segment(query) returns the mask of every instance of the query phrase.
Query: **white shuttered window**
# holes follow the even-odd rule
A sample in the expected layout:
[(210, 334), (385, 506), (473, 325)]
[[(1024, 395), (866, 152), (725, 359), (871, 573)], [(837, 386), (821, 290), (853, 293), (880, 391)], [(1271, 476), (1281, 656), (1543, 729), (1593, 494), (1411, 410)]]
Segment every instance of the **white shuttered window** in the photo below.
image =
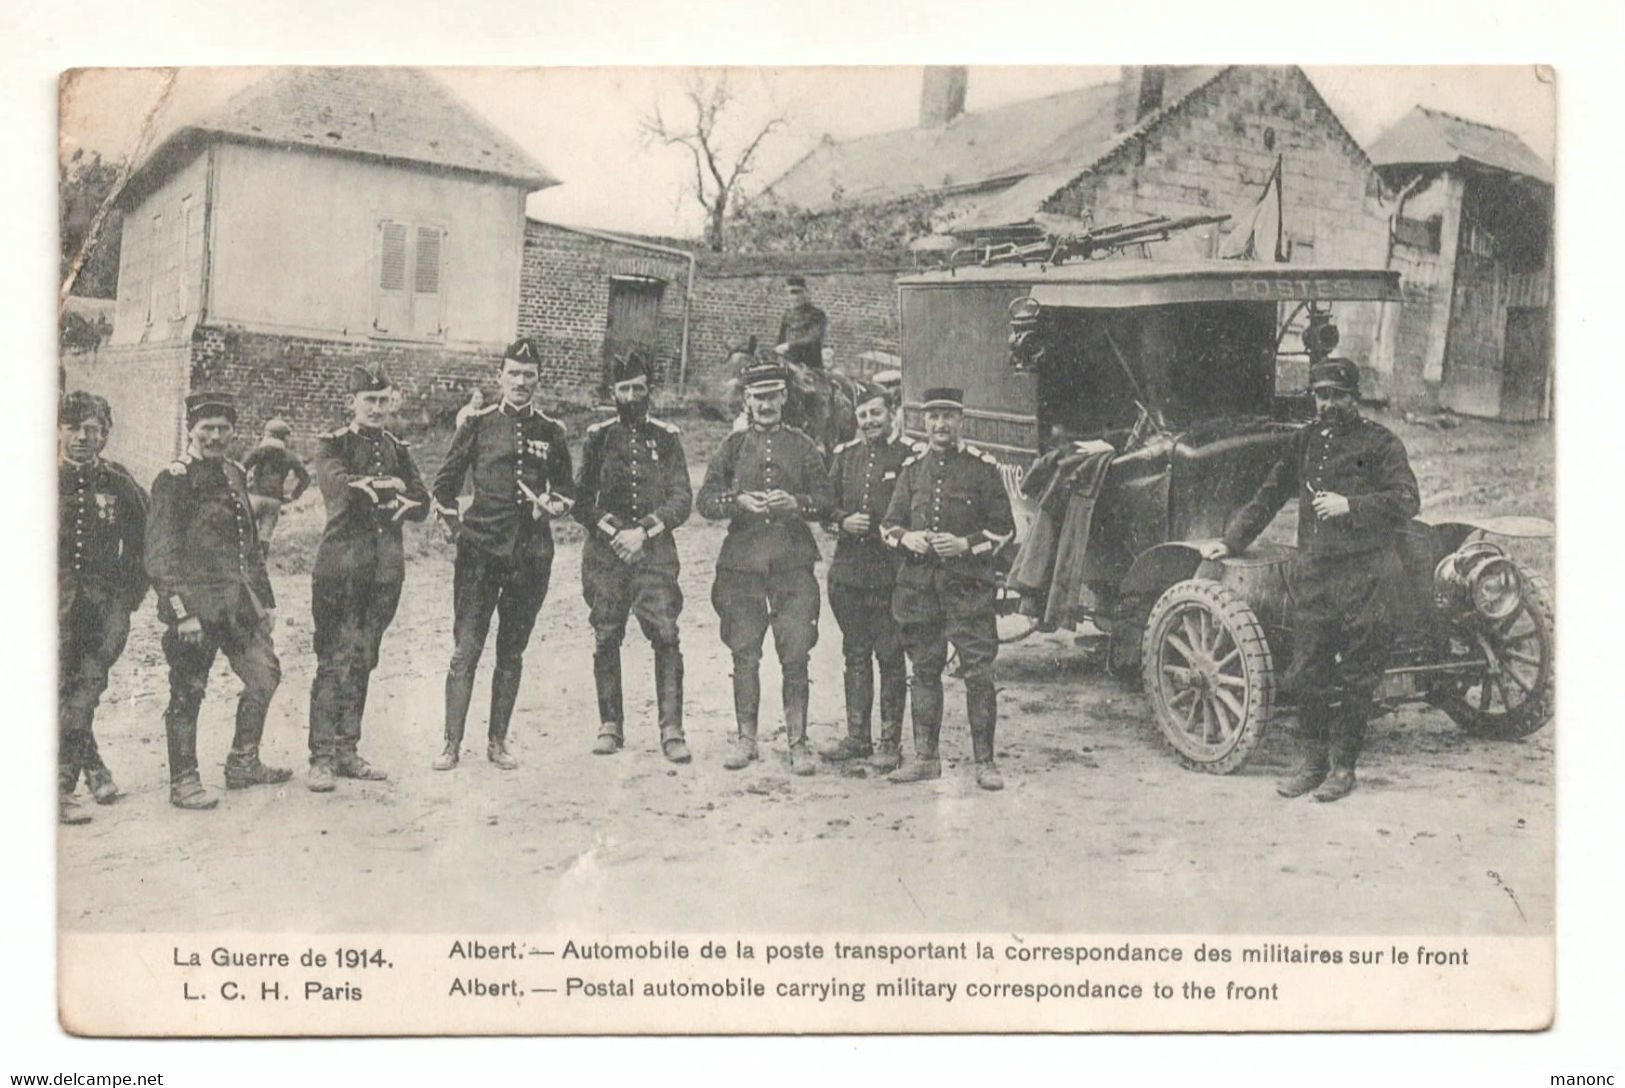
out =
[(378, 334), (393, 337), (430, 339), (444, 336), (442, 296), (445, 271), (444, 264), (445, 229), (437, 225), (385, 219), (378, 222), (375, 260), (376, 276), (376, 297), (374, 329)]

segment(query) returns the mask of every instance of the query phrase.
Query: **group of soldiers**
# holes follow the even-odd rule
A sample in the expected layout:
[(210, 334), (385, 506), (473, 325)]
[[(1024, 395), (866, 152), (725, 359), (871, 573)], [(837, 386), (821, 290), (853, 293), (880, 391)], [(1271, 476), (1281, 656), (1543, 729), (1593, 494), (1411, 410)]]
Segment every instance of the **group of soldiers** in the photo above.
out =
[[(454, 647), (445, 681), (444, 743), (433, 769), (458, 768), (477, 666), (495, 618), (497, 629), (486, 741), (487, 761), (505, 771), (518, 765), (507, 743), (528, 644), (549, 588), (554, 554), (551, 521), (572, 514), (585, 530), (580, 577), (594, 638), (597, 755), (615, 755), (626, 742), (620, 651), (631, 616), (653, 646), (660, 750), (674, 764), (692, 761), (683, 728), (682, 596), (675, 535), (693, 513), (728, 523), (710, 595), (730, 654), (736, 730), (723, 766), (740, 770), (759, 758), (760, 662), (769, 629), (780, 666), (789, 769), (797, 776), (816, 773), (807, 735), (810, 663), (821, 607), (814, 522), (836, 537), (827, 595), (843, 639), (846, 734), (819, 754), (832, 763), (864, 760), (895, 783), (937, 779), (948, 646), (958, 651), (978, 786), (1003, 788), (995, 758), (996, 554), (1014, 535), (1013, 512), (995, 460), (963, 442), (964, 397), (957, 388), (923, 390), (924, 443), (902, 437), (899, 374), (859, 383), (856, 436), (828, 453), (783, 421), (788, 374), (780, 362), (752, 360), (742, 372), (743, 420), (714, 453), (696, 497), (678, 427), (650, 415), (650, 368), (637, 352), (614, 360), (608, 380), (616, 415), (588, 427), (577, 472), (564, 427), (538, 407), (539, 357), (533, 341), (521, 339), (500, 360), (497, 402), (463, 411), (443, 465), (426, 484), (405, 444), (384, 428), (396, 397), (382, 369), (356, 366), (349, 377), (349, 425), (321, 437), (313, 468), (328, 516), (311, 575), (316, 670), (309, 701), (309, 789), (329, 793), (340, 779), (385, 780), (359, 752), (369, 682), (405, 581), (402, 524), (435, 516), (454, 546)], [(91, 818), (74, 798), (80, 779), (98, 804), (120, 795), (93, 737), (94, 711), (149, 586), (156, 594), (171, 691), (164, 718), (173, 806), (207, 810), (219, 802), (198, 774), (196, 723), (214, 660), (223, 652), (242, 684), (224, 777), (228, 790), (286, 782), (293, 773), (259, 759), (266, 713), (282, 673), (271, 635), (275, 603), (246, 470), (226, 456), (238, 417), (231, 395), (199, 391), (186, 399), (187, 450), (152, 481), (151, 500), (123, 467), (101, 456), (114, 421), (107, 400), (82, 391), (65, 395), (59, 413), (60, 820), (77, 824)], [(1300, 496), (1299, 549), (1293, 572), (1295, 649), (1287, 683), (1298, 693), (1304, 760), (1278, 792), (1335, 801), (1351, 790), (1388, 631), (1384, 587), (1395, 574), (1394, 531), (1418, 509), (1417, 485), (1399, 439), (1358, 412), (1358, 368), (1344, 359), (1311, 368), (1319, 419), (1301, 431), (1253, 497), (1201, 551), (1212, 560), (1243, 551), (1289, 498)], [(911, 708), (913, 757), (904, 761), (901, 723)]]
[[(385, 780), (359, 752), (369, 681), (405, 581), (402, 524), (434, 516), (454, 543), (454, 647), (445, 681), (444, 742), (435, 770), (458, 768), (479, 658), (497, 621), (485, 754), (497, 769), (519, 766), (507, 743), (528, 644), (550, 585), (554, 552), (551, 521), (572, 514), (585, 530), (580, 579), (593, 633), (598, 723), (593, 752), (612, 756), (625, 742), (620, 651), (630, 616), (653, 645), (660, 749), (673, 764), (692, 761), (684, 732), (677, 533), (694, 510), (729, 525), (717, 562), (711, 599), (732, 658), (736, 732), (723, 766), (739, 770), (759, 758), (760, 660), (769, 628), (781, 666), (783, 714), (792, 774), (815, 773), (807, 737), (809, 655), (817, 639), (821, 596), (814, 569), (821, 556), (809, 525), (822, 522), (837, 538), (828, 587), (845, 654), (846, 735), (820, 754), (830, 761), (867, 760), (898, 783), (941, 777), (942, 675), (950, 642), (961, 655), (978, 785), (1003, 788), (994, 758), (996, 634), (992, 556), (1013, 534), (1012, 510), (994, 461), (960, 441), (964, 399), (957, 389), (926, 390), (923, 403), (928, 442), (901, 438), (897, 382), (860, 386), (857, 436), (828, 454), (782, 420), (788, 376), (779, 362), (754, 362), (741, 374), (746, 426), (726, 436), (694, 496), (679, 428), (650, 415), (649, 363), (635, 352), (613, 361), (609, 382), (616, 415), (588, 428), (577, 472), (564, 427), (537, 405), (540, 363), (535, 343), (521, 338), (501, 358), (497, 402), (463, 413), (443, 464), (426, 483), (405, 444), (384, 428), (395, 399), (390, 377), (377, 367), (355, 367), (349, 376), (349, 425), (321, 437), (311, 466), (328, 515), (311, 576), (316, 670), (309, 701), (309, 789), (329, 793), (340, 779)], [(198, 714), (216, 655), (223, 653), (242, 684), (224, 779), (228, 790), (287, 782), (293, 772), (264, 763), (258, 755), (268, 707), (282, 675), (272, 636), (275, 602), (245, 469), (227, 457), (238, 419), (231, 395), (198, 391), (185, 399), (186, 451), (155, 478), (148, 497), (125, 469), (102, 456), (114, 421), (106, 399), (74, 391), (63, 398), (59, 415), (60, 819), (78, 824), (91, 818), (74, 797), (80, 777), (99, 804), (120, 795), (93, 739), (94, 710), (149, 585), (156, 595), (171, 690), (164, 718), (173, 806), (212, 809), (219, 797), (203, 784), (196, 755)], [(914, 758), (902, 761), (905, 658), (912, 667)], [(880, 673), (880, 736), (871, 734), (876, 662)]]

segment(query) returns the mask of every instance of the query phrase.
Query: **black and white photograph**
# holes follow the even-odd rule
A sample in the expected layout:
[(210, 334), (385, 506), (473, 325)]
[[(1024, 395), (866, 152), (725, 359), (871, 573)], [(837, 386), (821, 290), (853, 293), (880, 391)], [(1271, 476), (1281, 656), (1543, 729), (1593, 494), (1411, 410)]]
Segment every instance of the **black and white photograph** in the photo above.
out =
[[(59, 168), (57, 908), (63, 1028), (87, 1035), (602, 1033), (678, 1032), (1514, 1028), (1549, 1025), (1556, 921), (1555, 72), (1546, 66), (1006, 65), (858, 67), (81, 67), (61, 74)], [(123, 947), (143, 965), (109, 983), (101, 950)]]

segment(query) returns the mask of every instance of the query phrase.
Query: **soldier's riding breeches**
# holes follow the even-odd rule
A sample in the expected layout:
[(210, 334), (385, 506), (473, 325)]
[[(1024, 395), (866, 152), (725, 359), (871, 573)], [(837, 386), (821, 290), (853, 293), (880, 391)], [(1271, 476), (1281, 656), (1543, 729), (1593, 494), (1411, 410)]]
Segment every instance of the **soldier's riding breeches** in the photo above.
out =
[(196, 738), (197, 717), (216, 655), (223, 652), (243, 686), (237, 707), (232, 753), (249, 756), (258, 750), (270, 701), (280, 682), (281, 671), (268, 626), (251, 608), (240, 604), (216, 620), (204, 621), (200, 640), (192, 644), (183, 641), (172, 626), (163, 635), (162, 646), (169, 668), (170, 697), (165, 719), (171, 779), (175, 780), (197, 771)]
[(551, 556), (506, 558), (490, 555), (465, 542), (459, 542), (454, 568), (454, 648), (446, 683), (446, 739), (456, 743), (461, 741), (473, 687), (474, 675), (495, 615), (497, 619), (496, 658), (492, 678), (492, 709), (489, 731), (491, 739), (504, 738), (522, 674), (523, 657), (550, 582)]
[(94, 713), (108, 682), (109, 672), (122, 653), (128, 638), (130, 623), (129, 612), (116, 602), (95, 602), (80, 595), (59, 619), (59, 772), (66, 791), (72, 792), (82, 771), (102, 767), (93, 732)]
[(402, 582), (339, 577), (314, 579), (313, 587), (314, 648), (318, 661), (310, 698), (309, 750), (312, 761), (355, 753), (359, 740), (371, 671), (377, 666), (382, 638), (397, 610), (402, 588)]
[(582, 566), (582, 588), (595, 638), (594, 667), (600, 723), (622, 723), (620, 647), (624, 639), (629, 616), (634, 616), (655, 650), (658, 662), (664, 652), (670, 677), (668, 683), (680, 691), (681, 663), (678, 620), (684, 603), (675, 562), (652, 561), (649, 553), (630, 565), (618, 559), (606, 544), (590, 540), (584, 548)]

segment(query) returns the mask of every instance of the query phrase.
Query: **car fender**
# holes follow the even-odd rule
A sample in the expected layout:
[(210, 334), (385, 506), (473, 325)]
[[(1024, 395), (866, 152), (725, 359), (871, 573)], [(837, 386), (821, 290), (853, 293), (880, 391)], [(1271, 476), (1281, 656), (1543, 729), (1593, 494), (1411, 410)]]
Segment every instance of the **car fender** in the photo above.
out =
[(1474, 532), (1522, 540), (1551, 539), (1555, 537), (1555, 524), (1548, 519), (1532, 516), (1510, 515), (1497, 517), (1470, 517), (1428, 522), (1447, 552), (1457, 550)]
[(1279, 625), (1284, 619), (1287, 596), (1286, 571), (1295, 550), (1279, 544), (1257, 543), (1242, 554), (1218, 560), (1202, 559), (1199, 541), (1172, 541), (1153, 547), (1138, 557), (1123, 582), (1124, 596), (1135, 595), (1150, 602), (1176, 583), (1191, 578), (1202, 578), (1226, 585), (1242, 596), (1266, 625)]

